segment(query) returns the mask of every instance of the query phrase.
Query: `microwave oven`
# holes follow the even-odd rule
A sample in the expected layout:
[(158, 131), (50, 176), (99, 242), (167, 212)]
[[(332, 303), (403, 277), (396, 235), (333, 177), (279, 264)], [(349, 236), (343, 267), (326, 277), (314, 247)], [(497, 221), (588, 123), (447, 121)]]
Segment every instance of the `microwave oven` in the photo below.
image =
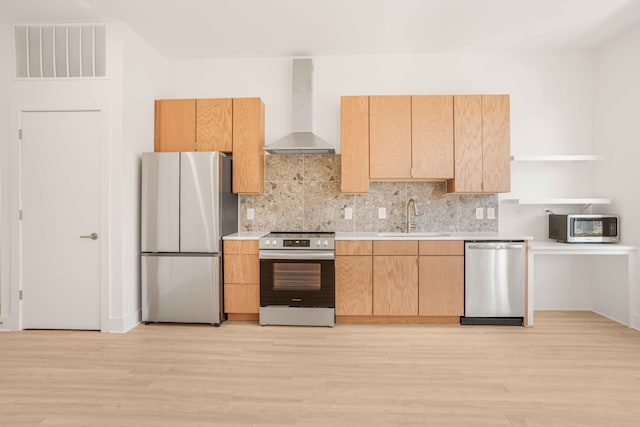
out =
[(573, 214), (549, 214), (549, 238), (560, 242), (573, 243), (615, 243), (619, 242), (619, 217), (615, 215)]

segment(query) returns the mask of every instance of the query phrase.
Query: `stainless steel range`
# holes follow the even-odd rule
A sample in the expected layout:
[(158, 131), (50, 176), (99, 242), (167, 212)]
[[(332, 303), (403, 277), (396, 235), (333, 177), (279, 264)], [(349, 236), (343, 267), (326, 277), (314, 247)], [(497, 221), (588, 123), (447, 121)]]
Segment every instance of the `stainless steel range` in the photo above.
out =
[(335, 233), (323, 232), (302, 233), (298, 232), (272, 232), (259, 240), (260, 274), (260, 325), (295, 325), (318, 326), (335, 326)]

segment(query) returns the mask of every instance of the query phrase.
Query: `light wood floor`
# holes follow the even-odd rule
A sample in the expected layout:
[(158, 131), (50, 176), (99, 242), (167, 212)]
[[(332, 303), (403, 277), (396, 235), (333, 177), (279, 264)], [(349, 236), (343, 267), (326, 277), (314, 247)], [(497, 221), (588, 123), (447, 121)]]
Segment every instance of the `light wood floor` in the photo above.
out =
[(95, 332), (35, 331), (0, 333), (0, 425), (87, 426), (378, 426), (640, 426), (640, 333), (589, 312), (537, 312), (535, 328), (437, 325), (339, 325), (334, 328), (261, 327), (254, 323), (228, 322), (219, 327), (184, 325), (141, 325), (123, 336)]

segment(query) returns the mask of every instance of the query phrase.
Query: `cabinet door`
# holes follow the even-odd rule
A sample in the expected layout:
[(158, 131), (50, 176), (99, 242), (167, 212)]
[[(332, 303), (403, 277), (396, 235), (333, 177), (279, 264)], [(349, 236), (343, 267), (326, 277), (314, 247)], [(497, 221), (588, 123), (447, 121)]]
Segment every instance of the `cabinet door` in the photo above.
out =
[(224, 242), (224, 310), (226, 313), (251, 314), (257, 314), (259, 311), (259, 270), (258, 241), (234, 241), (228, 240)]
[(224, 290), (224, 309), (225, 313), (230, 313), (255, 314), (259, 313), (259, 284), (231, 284), (225, 283)]
[(453, 95), (437, 95), (435, 96), (411, 96), (411, 113), (412, 168), (412, 178), (433, 179), (452, 179), (454, 175), (453, 106)]
[(264, 193), (264, 105), (259, 98), (242, 98), (233, 100), (233, 193)]
[(196, 143), (197, 151), (213, 151), (232, 152), (232, 99), (228, 98), (226, 99), (196, 99)]
[(373, 293), (372, 280), (372, 256), (336, 256), (335, 264), (336, 308), (336, 315), (372, 315), (372, 297)]
[(493, 193), (510, 191), (510, 104), (508, 95), (482, 95), (482, 102), (483, 164), (483, 192)]
[(342, 96), (341, 101), (341, 192), (346, 193), (367, 193), (369, 189), (369, 96)]
[(373, 315), (418, 315), (418, 256), (373, 256)]
[(370, 96), (369, 100), (370, 134), (370, 179), (406, 179), (411, 177), (411, 96)]
[(482, 160), (483, 151), (482, 142), (482, 96), (454, 96), (454, 149), (455, 161), (454, 180), (448, 182), (448, 192), (483, 192), (482, 181), (483, 177)]
[(196, 104), (195, 99), (171, 99), (167, 100), (155, 100), (155, 142), (154, 151), (160, 152), (195, 151)]
[(225, 254), (224, 257), (224, 279), (225, 283), (251, 283), (255, 284), (259, 283), (259, 272), (260, 268), (258, 255), (251, 255), (245, 254), (241, 255)]
[(421, 256), (419, 262), (419, 316), (464, 316), (464, 256)]

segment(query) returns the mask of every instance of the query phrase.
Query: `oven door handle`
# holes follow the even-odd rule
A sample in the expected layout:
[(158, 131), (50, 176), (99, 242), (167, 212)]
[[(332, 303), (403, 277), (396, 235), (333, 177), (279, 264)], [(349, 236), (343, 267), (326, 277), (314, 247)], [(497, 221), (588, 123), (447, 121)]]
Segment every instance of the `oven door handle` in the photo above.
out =
[(315, 251), (311, 250), (305, 251), (287, 251), (270, 250), (266, 251), (259, 251), (259, 259), (264, 260), (306, 260), (310, 261), (323, 260), (334, 260), (335, 256), (333, 251)]

